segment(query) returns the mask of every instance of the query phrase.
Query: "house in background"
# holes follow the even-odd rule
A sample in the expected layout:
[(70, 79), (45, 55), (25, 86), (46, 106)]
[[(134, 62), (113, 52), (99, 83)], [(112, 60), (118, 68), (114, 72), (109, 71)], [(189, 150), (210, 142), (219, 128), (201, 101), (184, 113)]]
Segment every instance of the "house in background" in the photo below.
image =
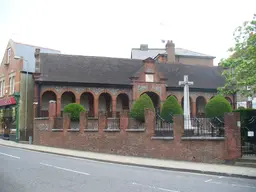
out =
[[(34, 83), (32, 75), (35, 71), (35, 60), (34, 53), (37, 46), (29, 45), (21, 43), (17, 43), (10, 39), (8, 43), (1, 62), (0, 69), (0, 115), (3, 116), (4, 109), (12, 109), (12, 116), (15, 120), (12, 124), (11, 128), (14, 132), (17, 127), (19, 131), (18, 134), (21, 140), (25, 140), (25, 136), (31, 135), (32, 127), (33, 95), (34, 87)], [(60, 51), (40, 47), (41, 51), (45, 53), (60, 53)], [(1, 131), (4, 127), (0, 127)]]
[(176, 48), (174, 43), (172, 42), (174, 41), (168, 41), (165, 49), (155, 48), (149, 48), (147, 44), (142, 44), (141, 43), (140, 48), (132, 48), (131, 53), (131, 59), (138, 59), (143, 60), (148, 58), (149, 57), (153, 58), (159, 63), (164, 63), (168, 62), (169, 63), (195, 65), (209, 66), (213, 66), (213, 62), (215, 58), (216, 57), (212, 56), (181, 48)]

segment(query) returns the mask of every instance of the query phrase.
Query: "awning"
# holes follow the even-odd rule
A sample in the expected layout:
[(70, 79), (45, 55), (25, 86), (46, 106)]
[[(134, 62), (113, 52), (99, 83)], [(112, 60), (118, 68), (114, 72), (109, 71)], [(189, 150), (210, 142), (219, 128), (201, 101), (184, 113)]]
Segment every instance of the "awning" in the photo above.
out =
[(4, 106), (17, 104), (16, 103), (16, 101), (14, 97), (13, 96), (11, 97), (0, 99), (0, 106)]

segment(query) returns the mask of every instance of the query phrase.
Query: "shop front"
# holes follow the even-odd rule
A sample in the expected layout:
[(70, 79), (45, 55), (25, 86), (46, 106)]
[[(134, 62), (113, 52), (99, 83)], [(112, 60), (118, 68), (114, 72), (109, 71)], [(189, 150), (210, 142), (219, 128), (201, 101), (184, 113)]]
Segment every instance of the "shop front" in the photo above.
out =
[(15, 97), (12, 96), (10, 97), (0, 99), (0, 133), (3, 138), (8, 139), (15, 140), (16, 126), (16, 102)]

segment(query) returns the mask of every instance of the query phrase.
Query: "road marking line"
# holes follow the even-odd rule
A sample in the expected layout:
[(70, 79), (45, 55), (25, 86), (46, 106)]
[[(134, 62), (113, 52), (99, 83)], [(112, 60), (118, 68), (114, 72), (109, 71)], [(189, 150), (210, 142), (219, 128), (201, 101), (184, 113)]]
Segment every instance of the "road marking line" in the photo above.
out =
[(220, 179), (224, 177), (222, 176), (217, 177)]
[(62, 170), (71, 172), (84, 175), (91, 175), (88, 173), (82, 172), (70, 169), (56, 166), (44, 163), (40, 162), (40, 164), (46, 166), (51, 167)]
[(256, 187), (252, 186), (244, 185), (236, 184), (232, 184), (232, 186), (237, 187), (241, 187), (252, 188), (256, 188)]
[(207, 180), (205, 181), (206, 183), (212, 181), (212, 179)]
[(164, 191), (175, 192), (179, 192), (181, 191), (172, 190), (159, 187), (159, 188), (154, 186), (146, 185), (134, 182), (131, 184), (136, 185), (137, 185), (150, 188)]
[(4, 153), (0, 152), (0, 154), (10, 157), (18, 159), (20, 159), (20, 157), (11, 155)]

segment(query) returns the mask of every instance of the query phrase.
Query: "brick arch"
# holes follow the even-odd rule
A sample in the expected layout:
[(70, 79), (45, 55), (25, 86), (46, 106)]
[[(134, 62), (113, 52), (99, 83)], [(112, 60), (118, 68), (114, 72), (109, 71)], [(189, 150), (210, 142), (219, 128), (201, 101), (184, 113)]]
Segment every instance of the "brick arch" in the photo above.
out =
[(129, 101), (133, 99), (130, 97), (130, 94), (124, 91), (120, 91), (116, 93), (118, 94), (115, 95), (115, 100), (118, 96), (118, 95), (122, 94), (126, 94), (128, 96), (129, 100)]
[(177, 96), (172, 94), (171, 94), (167, 96), (166, 99), (171, 96), (174, 96), (177, 100), (178, 101), (179, 101)]
[(53, 88), (49, 88), (45, 89), (41, 92), (40, 97), (41, 98), (42, 98), (43, 94), (46, 92), (50, 91), (54, 93), (55, 93), (55, 94), (58, 99), (59, 95), (58, 92)]
[(233, 100), (228, 96), (225, 97), (225, 98), (231, 105), (232, 107), (233, 105)]
[(145, 93), (150, 92), (152, 92), (158, 95), (161, 100), (161, 97), (160, 96), (156, 91), (152, 90), (146, 90), (148, 91), (143, 91), (140, 95), (140, 96)]
[(89, 93), (93, 95), (94, 99), (98, 97), (97, 96), (93, 91), (88, 90), (87, 92), (87, 90), (82, 92), (81, 93), (76, 95), (78, 97), (76, 98), (81, 98), (82, 94), (87, 93)]
[(108, 93), (111, 97), (112, 100), (116, 98), (110, 91), (104, 90), (106, 91), (102, 91), (97, 94), (97, 96), (95, 93), (95, 98), (99, 99), (100, 95), (104, 93)]
[(140, 94), (140, 96), (145, 93), (147, 94), (148, 93), (154, 93), (158, 98), (159, 99), (155, 100), (157, 98), (153, 99), (151, 97), (152, 102), (153, 100), (154, 106), (154, 107), (159, 108), (161, 108), (161, 98), (159, 94), (155, 91), (144, 91), (144, 92)]
[(60, 98), (61, 98), (64, 93), (69, 92), (73, 93), (75, 96), (75, 100), (77, 97), (77, 95), (74, 90), (70, 89), (67, 89), (63, 91), (59, 94)]

